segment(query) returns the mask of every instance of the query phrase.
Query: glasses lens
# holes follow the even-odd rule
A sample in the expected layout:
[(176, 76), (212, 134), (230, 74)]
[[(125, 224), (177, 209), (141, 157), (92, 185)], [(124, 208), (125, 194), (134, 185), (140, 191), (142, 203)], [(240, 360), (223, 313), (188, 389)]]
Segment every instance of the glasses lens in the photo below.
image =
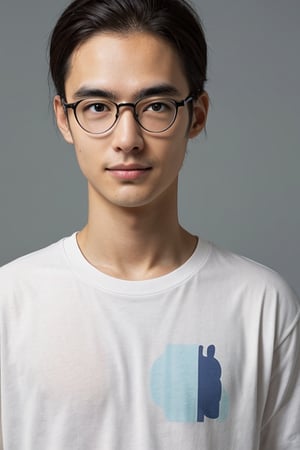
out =
[(78, 104), (76, 111), (76, 116), (78, 121), (82, 128), (89, 132), (94, 134), (98, 134), (102, 133), (106, 131), (113, 126), (116, 119), (117, 108), (115, 104), (105, 99), (98, 98), (96, 99), (88, 99), (83, 101)]
[(139, 122), (143, 128), (151, 132), (161, 132), (169, 128), (173, 123), (176, 117), (177, 109), (176, 104), (173, 100), (167, 99), (155, 98), (153, 99), (148, 99), (139, 101), (136, 106), (136, 113), (138, 117)]

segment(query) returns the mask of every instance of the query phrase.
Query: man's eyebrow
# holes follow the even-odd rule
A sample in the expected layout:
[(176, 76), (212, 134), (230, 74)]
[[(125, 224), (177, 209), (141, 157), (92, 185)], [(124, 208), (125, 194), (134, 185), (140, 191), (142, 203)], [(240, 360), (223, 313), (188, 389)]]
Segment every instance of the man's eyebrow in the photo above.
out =
[[(180, 95), (179, 91), (175, 86), (167, 84), (160, 84), (158, 85), (150, 86), (137, 91), (132, 96), (137, 100), (147, 97), (159, 95), (170, 96), (176, 96)], [(109, 90), (87, 87), (89, 86), (81, 86), (73, 95), (74, 99), (78, 100), (86, 98), (104, 98), (116, 101), (118, 96), (116, 92)]]
[(135, 97), (138, 99), (146, 97), (159, 95), (170, 96), (176, 96), (180, 95), (179, 91), (178, 90), (175, 86), (167, 84), (161, 84), (157, 85), (151, 86), (150, 87), (142, 89), (137, 92)]
[(76, 100), (78, 100), (88, 98), (97, 98), (99, 97), (114, 100), (116, 99), (116, 95), (114, 92), (97, 88), (92, 88), (84, 86), (80, 88), (79, 88), (73, 95)]

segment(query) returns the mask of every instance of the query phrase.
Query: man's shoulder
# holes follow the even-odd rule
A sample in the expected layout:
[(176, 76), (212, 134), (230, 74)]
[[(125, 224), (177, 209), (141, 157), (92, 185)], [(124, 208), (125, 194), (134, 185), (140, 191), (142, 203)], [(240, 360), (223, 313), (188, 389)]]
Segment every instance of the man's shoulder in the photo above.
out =
[(235, 278), (242, 283), (249, 283), (253, 286), (262, 284), (267, 287), (267, 286), (281, 289), (282, 288), (289, 288), (285, 280), (276, 270), (250, 258), (227, 250), (214, 245), (212, 245), (212, 258), (214, 262), (216, 271), (224, 277)]
[(69, 238), (64, 238), (47, 246), (20, 257), (0, 267), (0, 294), (3, 289), (3, 287), (13, 283), (18, 283), (18, 281), (36, 277), (43, 272), (54, 270), (65, 264), (64, 245), (65, 239), (71, 239)]
[(290, 316), (299, 316), (300, 312), (300, 305), (299, 296), (284, 278), (275, 270), (261, 263), (242, 255), (212, 245), (211, 259), (213, 263), (211, 267), (211, 275), (219, 286), (223, 287), (223, 291), (228, 292), (234, 296), (250, 299), (254, 306), (259, 304), (272, 308), (289, 311)]

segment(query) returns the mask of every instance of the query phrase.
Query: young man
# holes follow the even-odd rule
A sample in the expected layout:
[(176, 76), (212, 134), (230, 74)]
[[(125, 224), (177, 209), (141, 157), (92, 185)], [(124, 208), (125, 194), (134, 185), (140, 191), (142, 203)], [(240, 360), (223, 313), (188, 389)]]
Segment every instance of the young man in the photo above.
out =
[(2, 449), (8, 450), (299, 450), (300, 446), (300, 310), (298, 300), (281, 278), (270, 270), (246, 259), (221, 250), (180, 227), (177, 212), (178, 175), (184, 159), (188, 141), (204, 130), (208, 108), (208, 97), (204, 89), (206, 73), (206, 44), (199, 20), (184, 0), (76, 0), (64, 11), (53, 32), (50, 50), (50, 67), (57, 93), (54, 106), (58, 126), (67, 142), (74, 145), (77, 158), (88, 185), (89, 214), (86, 226), (79, 232), (49, 247), (2, 267), (0, 275), (1, 339), (1, 395)]

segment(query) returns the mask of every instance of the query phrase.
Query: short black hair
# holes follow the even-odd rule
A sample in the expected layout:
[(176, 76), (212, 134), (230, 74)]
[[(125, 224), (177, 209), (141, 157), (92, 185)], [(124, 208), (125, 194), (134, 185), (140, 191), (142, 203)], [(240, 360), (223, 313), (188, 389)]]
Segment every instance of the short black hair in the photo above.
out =
[(201, 93), (204, 89), (204, 84), (206, 80), (207, 62), (207, 45), (202, 25), (200, 19), (195, 11), (187, 1), (183, 0), (74, 0), (65, 10), (60, 17), (50, 37), (50, 72), (57, 94), (65, 98), (65, 83), (69, 68), (70, 57), (75, 49), (94, 35), (103, 31), (108, 32), (125, 33), (137, 31), (150, 33), (166, 40), (176, 49), (182, 63), (191, 93)]

